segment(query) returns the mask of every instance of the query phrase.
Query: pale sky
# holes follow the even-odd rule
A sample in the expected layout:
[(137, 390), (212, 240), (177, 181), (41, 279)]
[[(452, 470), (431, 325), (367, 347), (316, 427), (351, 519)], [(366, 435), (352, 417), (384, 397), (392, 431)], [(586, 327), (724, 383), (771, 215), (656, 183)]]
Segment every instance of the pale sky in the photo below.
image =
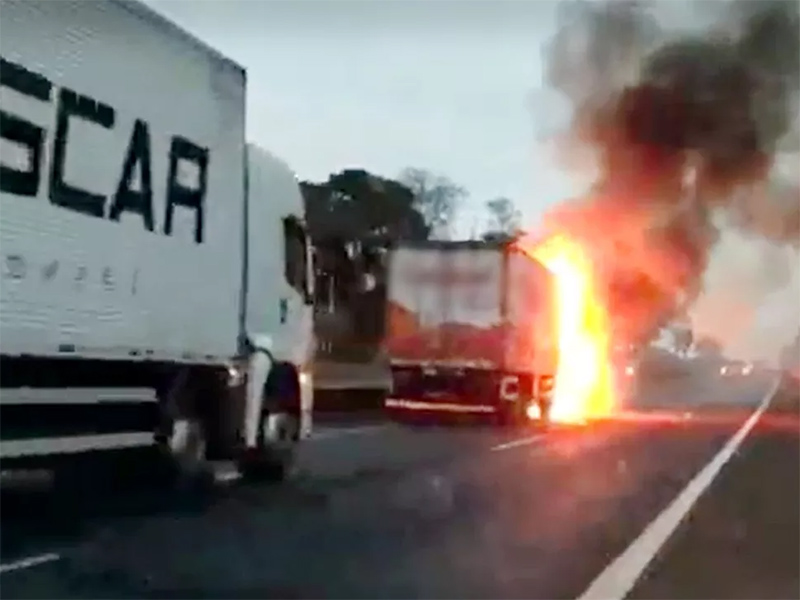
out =
[[(454, 235), (461, 238), (488, 225), (484, 202), (499, 195), (512, 198), (523, 214), (523, 225), (533, 227), (547, 207), (578, 193), (585, 184), (557, 168), (543, 141), (547, 135), (563, 129), (569, 120), (569, 107), (559, 95), (545, 87), (543, 47), (555, 31), (556, 0), (145, 0), (152, 7), (248, 69), (248, 139), (284, 158), (302, 179), (323, 180), (331, 173), (352, 166), (393, 178), (406, 166), (422, 167), (448, 176), (468, 190), (470, 197), (457, 219)], [(738, 286), (756, 287), (751, 302), (761, 308), (757, 322), (765, 315), (773, 317), (756, 328), (769, 339), (759, 340), (757, 354), (773, 354), (781, 341), (772, 326), (794, 334), (798, 291), (797, 254), (790, 253), (790, 284), (776, 293), (757, 287), (758, 261), (733, 261), (744, 267), (734, 275)], [(689, 10), (686, 1), (674, 0), (655, 4), (662, 26), (695, 28), (707, 23), (716, 2), (699, 3)], [(761, 250), (744, 240), (735, 241), (738, 252), (760, 257)], [(737, 340), (746, 347), (737, 353), (746, 354), (753, 341)]]
[(348, 167), (361, 167), (380, 175), (395, 177), (405, 166), (418, 166), (446, 175), (469, 190), (468, 204), (459, 216), (457, 232), (467, 235), (475, 224), (485, 226), (484, 202), (496, 196), (510, 196), (523, 212), (525, 224), (534, 225), (545, 206), (577, 192), (569, 177), (553, 168), (537, 140), (539, 132), (553, 131), (568, 118), (567, 108), (554, 93), (543, 92), (541, 46), (554, 30), (554, 1), (464, 0), (147, 0), (152, 7), (244, 66), (248, 73), (248, 138), (286, 159), (302, 179), (324, 180), (328, 174)]
[[(555, 167), (553, 159), (541, 140), (564, 127), (569, 119), (569, 106), (543, 82), (543, 47), (555, 32), (556, 0), (145, 0), (149, 5), (245, 67), (248, 73), (248, 139), (285, 158), (302, 179), (325, 180), (330, 173), (349, 167), (362, 167), (378, 175), (394, 177), (406, 166), (416, 166), (444, 174), (468, 190), (470, 197), (458, 217), (454, 234), (464, 236), (487, 227), (486, 201), (501, 195), (511, 198), (523, 214), (523, 225), (534, 227), (547, 206), (580, 192), (585, 184)], [(686, 25), (686, 0), (657, 2), (657, 13), (664, 25)], [(697, 25), (697, 14), (687, 25)]]

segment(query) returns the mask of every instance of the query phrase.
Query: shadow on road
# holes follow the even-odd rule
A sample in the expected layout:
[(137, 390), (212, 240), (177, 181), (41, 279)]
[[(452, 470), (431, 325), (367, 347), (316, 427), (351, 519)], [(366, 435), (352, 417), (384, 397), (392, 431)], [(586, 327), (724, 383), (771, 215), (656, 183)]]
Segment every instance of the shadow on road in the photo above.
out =
[(34, 548), (59, 546), (82, 535), (87, 529), (105, 521), (122, 517), (131, 518), (157, 513), (196, 514), (204, 512), (218, 497), (221, 492), (200, 481), (184, 485), (176, 484), (169, 469), (150, 452), (128, 452), (128, 453), (85, 458), (58, 467), (54, 472), (54, 478), (39, 485), (15, 485), (13, 481), (0, 490), (0, 505), (2, 509), (2, 536), (0, 540), (0, 554), (3, 562), (14, 560)]

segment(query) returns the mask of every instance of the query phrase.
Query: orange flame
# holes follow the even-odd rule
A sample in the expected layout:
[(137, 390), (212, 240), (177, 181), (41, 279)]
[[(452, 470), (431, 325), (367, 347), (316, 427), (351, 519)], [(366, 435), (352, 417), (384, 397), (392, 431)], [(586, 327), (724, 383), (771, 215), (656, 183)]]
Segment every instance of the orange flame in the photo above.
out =
[(608, 314), (596, 291), (592, 266), (582, 247), (575, 241), (560, 234), (532, 247), (530, 254), (545, 265), (556, 277), (559, 360), (554, 398), (551, 413), (552, 420), (566, 422), (575, 422), (607, 415), (613, 411), (615, 403), (613, 382), (609, 358), (610, 334)]

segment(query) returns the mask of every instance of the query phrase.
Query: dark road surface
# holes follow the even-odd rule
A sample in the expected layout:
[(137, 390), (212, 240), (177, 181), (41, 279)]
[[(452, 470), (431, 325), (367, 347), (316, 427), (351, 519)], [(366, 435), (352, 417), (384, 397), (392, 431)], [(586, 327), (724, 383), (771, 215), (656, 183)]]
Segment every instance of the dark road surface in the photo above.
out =
[[(770, 380), (661, 385), (638, 396), (637, 404), (649, 412), (587, 426), (561, 427), (549, 432), (502, 431), (485, 427), (415, 427), (385, 423), (358, 429), (321, 427), (317, 438), (306, 446), (297, 481), (283, 487), (233, 488), (201, 498), (152, 498), (148, 492), (135, 491), (123, 499), (105, 500), (101, 491), (85, 498), (84, 506), (48, 497), (3, 507), (1, 592), (3, 597), (114, 598), (561, 598), (598, 597), (599, 588), (618, 598), (789, 598), (798, 596), (800, 433), (797, 414), (774, 415), (769, 409), (753, 428), (642, 575), (622, 558), (616, 564), (629, 586), (603, 573), (641, 535), (742, 427), (770, 390)], [(44, 556), (41, 564), (5, 570), (17, 560)]]

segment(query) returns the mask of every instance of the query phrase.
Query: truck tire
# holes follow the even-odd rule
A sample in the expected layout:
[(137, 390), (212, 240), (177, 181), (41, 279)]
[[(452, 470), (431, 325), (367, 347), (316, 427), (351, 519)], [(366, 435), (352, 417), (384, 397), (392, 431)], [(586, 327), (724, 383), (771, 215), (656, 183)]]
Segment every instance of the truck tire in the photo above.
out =
[(210, 470), (206, 457), (208, 442), (205, 427), (201, 421), (194, 419), (178, 419), (173, 425), (173, 432), (167, 442), (167, 450), (176, 469), (179, 480), (200, 481), (207, 478)]
[(172, 378), (163, 393), (161, 421), (156, 438), (159, 451), (159, 475), (167, 486), (184, 488), (209, 485), (214, 479), (213, 466), (208, 462), (209, 434), (208, 426), (213, 422), (209, 408), (212, 403), (221, 403), (224, 389), (216, 372), (203, 369), (185, 369)]
[(258, 430), (257, 447), (246, 453), (240, 464), (240, 472), (247, 481), (254, 482), (280, 482), (289, 478), (293, 471), (296, 460), (300, 422), (296, 416), (286, 413), (271, 413), (265, 409), (262, 414)]

